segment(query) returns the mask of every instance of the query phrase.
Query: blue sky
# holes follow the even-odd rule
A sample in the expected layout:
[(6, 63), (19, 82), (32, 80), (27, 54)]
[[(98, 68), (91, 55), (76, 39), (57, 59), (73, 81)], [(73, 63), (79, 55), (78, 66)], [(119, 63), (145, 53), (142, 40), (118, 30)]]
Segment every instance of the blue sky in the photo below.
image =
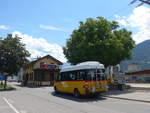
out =
[[(126, 21), (131, 14), (132, 16), (132, 13), (136, 6), (136, 4), (129, 6), (127, 5), (129, 4), (131, 0), (0, 0), (0, 37), (2, 37), (6, 36), (6, 34), (15, 32), (20, 33), (20, 36), (24, 34), (28, 36), (32, 36), (32, 39), (36, 38), (40, 38), (45, 39), (46, 43), (50, 43), (51, 45), (56, 44), (60, 46), (64, 46), (72, 31), (73, 30), (78, 27), (79, 23), (79, 21), (85, 21), (87, 17), (88, 18), (90, 17), (95, 18), (98, 16), (102, 16), (110, 20), (119, 20), (119, 22)], [(123, 23), (123, 27), (125, 27), (135, 32), (138, 31), (136, 27), (129, 25), (124, 25)], [(114, 16), (117, 15), (116, 17)]]
[[(107, 18), (112, 19), (111, 16), (117, 11), (125, 7), (128, 5), (130, 0), (107, 0), (109, 1), (103, 0), (1, 0), (0, 7), (0, 16), (1, 18), (0, 25), (6, 25), (11, 27), (8, 31), (0, 31), (0, 35), (3, 36), (7, 34), (16, 30), (31, 35), (35, 37), (43, 37), (52, 43), (56, 43), (60, 45), (65, 45), (66, 39), (67, 37), (68, 39), (73, 29), (77, 28), (79, 21), (83, 21), (87, 18), (91, 17), (94, 18), (98, 16), (103, 16)], [(50, 30), (46, 30), (39, 27), (41, 24), (44, 25), (52, 26), (63, 29), (65, 31)], [(124, 12), (118, 12), (125, 15), (129, 13), (130, 10), (131, 12), (130, 6), (129, 9), (124, 10)]]

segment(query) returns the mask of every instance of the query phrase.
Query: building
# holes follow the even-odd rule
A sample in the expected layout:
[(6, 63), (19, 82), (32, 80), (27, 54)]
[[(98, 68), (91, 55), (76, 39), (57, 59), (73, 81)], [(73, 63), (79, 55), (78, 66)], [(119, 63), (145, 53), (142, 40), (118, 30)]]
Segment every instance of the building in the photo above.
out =
[(132, 72), (140, 70), (139, 69), (138, 63), (129, 63), (128, 66), (128, 72)]
[(48, 55), (46, 56), (45, 56), (36, 60), (31, 62), (30, 64), (25, 67), (25, 69), (23, 79), (23, 85), (28, 85), (26, 84), (31, 85), (53, 85), (54, 81), (54, 80), (59, 73), (60, 72), (60, 68), (63, 63), (53, 57), (49, 55)]
[(142, 70), (138, 71), (130, 72), (125, 73), (125, 77), (128, 82), (132, 82), (145, 83), (150, 83), (150, 69), (146, 70)]

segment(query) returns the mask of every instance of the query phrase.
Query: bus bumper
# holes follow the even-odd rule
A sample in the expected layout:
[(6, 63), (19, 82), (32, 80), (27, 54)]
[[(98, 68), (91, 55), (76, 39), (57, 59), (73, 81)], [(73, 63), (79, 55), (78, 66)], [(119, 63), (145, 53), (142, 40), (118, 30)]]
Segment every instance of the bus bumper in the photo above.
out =
[(107, 89), (101, 89), (94, 91), (87, 89), (85, 89), (85, 95), (99, 95), (100, 93), (107, 92)]

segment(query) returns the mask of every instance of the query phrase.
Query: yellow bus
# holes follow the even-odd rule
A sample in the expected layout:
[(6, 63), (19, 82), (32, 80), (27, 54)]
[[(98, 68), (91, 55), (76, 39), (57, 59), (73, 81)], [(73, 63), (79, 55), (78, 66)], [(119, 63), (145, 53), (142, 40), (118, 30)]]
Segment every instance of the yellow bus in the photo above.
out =
[(58, 75), (55, 82), (54, 83), (54, 89), (56, 93), (59, 92), (68, 93), (72, 94), (76, 97), (78, 97), (82, 95), (96, 95), (102, 92), (106, 92), (108, 89), (105, 73), (105, 70), (104, 65), (99, 63), (100, 62), (93, 61), (90, 61), (86, 62), (80, 63), (74, 66), (71, 66), (64, 68), (60, 71), (60, 75)]

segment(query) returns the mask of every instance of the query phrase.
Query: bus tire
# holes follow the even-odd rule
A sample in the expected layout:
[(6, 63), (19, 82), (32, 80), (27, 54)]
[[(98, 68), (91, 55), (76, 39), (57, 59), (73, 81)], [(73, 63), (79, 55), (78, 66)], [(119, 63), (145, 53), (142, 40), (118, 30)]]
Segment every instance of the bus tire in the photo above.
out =
[(80, 97), (80, 93), (79, 93), (78, 89), (74, 89), (74, 97), (79, 98)]

